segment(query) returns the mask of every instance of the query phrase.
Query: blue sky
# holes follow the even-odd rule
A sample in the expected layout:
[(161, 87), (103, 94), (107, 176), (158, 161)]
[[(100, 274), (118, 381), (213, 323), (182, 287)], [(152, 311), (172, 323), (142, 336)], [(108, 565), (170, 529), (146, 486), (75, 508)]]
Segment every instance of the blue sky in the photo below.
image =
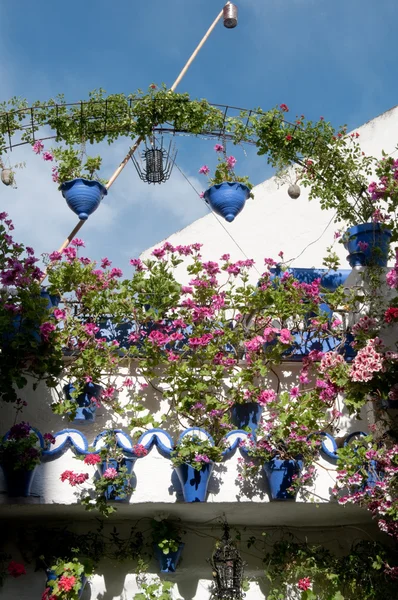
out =
[[(397, 104), (398, 86), (396, 75), (396, 0), (268, 0), (240, 0), (239, 5), (239, 26), (229, 31), (219, 23), (178, 89), (197, 97), (205, 97), (211, 102), (250, 108), (267, 108), (286, 102), (293, 114), (303, 114), (313, 119), (323, 116), (337, 126), (346, 123), (353, 129)], [(89, 0), (48, 1), (2, 0), (0, 7), (1, 36), (0, 43), (0, 61), (1, 101), (15, 95), (27, 98), (29, 102), (44, 100), (61, 92), (72, 102), (87, 98), (89, 90), (102, 87), (109, 93), (130, 92), (156, 82), (171, 85), (190, 54), (224, 3), (217, 0), (153, 0), (149, 2)], [(106, 200), (83, 228), (80, 235), (86, 241), (89, 255), (97, 259), (107, 255), (117, 264), (126, 267), (129, 258), (208, 212), (206, 208), (177, 169), (168, 183), (157, 187), (140, 182), (132, 166), (128, 165), (111, 190)], [(17, 173), (18, 190), (0, 187), (0, 209), (8, 211), (18, 227), (15, 233), (39, 252), (55, 250), (76, 223), (76, 217), (68, 209), (50, 176), (49, 166), (37, 159), (28, 147), (12, 152), (12, 162), (26, 161), (27, 168)], [(212, 160), (214, 141), (178, 138), (178, 165), (198, 190), (207, 186), (197, 171), (201, 165)], [(246, 157), (240, 149), (237, 153), (239, 173), (249, 175), (255, 184), (272, 175), (264, 160), (248, 148)], [(109, 177), (128, 149), (124, 140), (105, 150), (103, 175)]]

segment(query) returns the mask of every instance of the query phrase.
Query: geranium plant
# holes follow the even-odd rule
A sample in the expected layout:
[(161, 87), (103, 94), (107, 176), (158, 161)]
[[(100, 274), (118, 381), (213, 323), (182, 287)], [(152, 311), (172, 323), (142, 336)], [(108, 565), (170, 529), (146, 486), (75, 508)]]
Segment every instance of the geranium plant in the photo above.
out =
[(354, 440), (338, 450), (337, 474), (335, 492), (341, 505), (349, 503), (358, 505), (367, 509), (377, 521), (379, 528), (398, 541), (398, 445), (386, 436), (381, 439), (371, 434)]
[(47, 448), (52, 443), (56, 443), (52, 434), (47, 433), (43, 435), (44, 444), (44, 448), (41, 447), (39, 438), (29, 423), (23, 421), (13, 426), (12, 426), (7, 436), (0, 440), (0, 464), (14, 471), (31, 471), (40, 463), (43, 450)]
[(92, 564), (88, 561), (82, 561), (75, 557), (70, 560), (66, 559), (58, 558), (54, 564), (50, 566), (47, 572), (48, 577), (47, 586), (42, 595), (42, 600), (78, 600), (81, 591), (84, 586), (86, 579), (92, 572)]
[(55, 386), (62, 367), (62, 356), (52, 312), (56, 299), (45, 292), (41, 287), (40, 281), (43, 275), (37, 264), (38, 260), (34, 255), (33, 249), (15, 241), (11, 234), (15, 226), (4, 211), (0, 216), (0, 309), (0, 338), (1, 342), (0, 363), (0, 398), (8, 402), (20, 400), (20, 390), (28, 384), (29, 378), (33, 383), (33, 389), (37, 388), (37, 383), (44, 379), (49, 386)]
[[(239, 182), (244, 184), (251, 190), (253, 186), (250, 182), (248, 176), (241, 177), (235, 174), (235, 166), (238, 160), (233, 156), (227, 156), (224, 146), (220, 144), (216, 144), (214, 148), (217, 154), (218, 163), (212, 178), (210, 175), (210, 170), (208, 166), (204, 165), (199, 169), (199, 173), (209, 177), (208, 179), (210, 186), (216, 185), (225, 182)], [(251, 193), (250, 197), (255, 197)]]
[(41, 140), (37, 140), (32, 147), (35, 154), (40, 155), (44, 161), (54, 163), (52, 170), (52, 177), (53, 181), (60, 184), (78, 178), (83, 178), (89, 180), (95, 180), (106, 184), (106, 180), (100, 179), (97, 172), (101, 169), (102, 158), (100, 156), (92, 157), (85, 157), (83, 152), (76, 149), (71, 146), (66, 148), (58, 147), (51, 148), (48, 152), (44, 149), (44, 145)]
[(187, 464), (200, 471), (204, 465), (215, 462), (222, 462), (222, 453), (226, 448), (222, 441), (219, 446), (215, 446), (207, 439), (203, 439), (198, 435), (193, 434), (184, 436), (180, 443), (177, 444), (172, 453), (172, 462), (174, 466), (179, 466), (183, 464)]

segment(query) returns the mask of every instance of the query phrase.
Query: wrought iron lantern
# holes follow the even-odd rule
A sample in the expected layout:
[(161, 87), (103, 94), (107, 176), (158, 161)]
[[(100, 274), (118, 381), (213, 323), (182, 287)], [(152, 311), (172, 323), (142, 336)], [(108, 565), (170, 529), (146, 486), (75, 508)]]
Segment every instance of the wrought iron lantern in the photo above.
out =
[(217, 546), (212, 557), (209, 561), (213, 569), (213, 575), (215, 587), (214, 592), (214, 596), (219, 600), (241, 600), (244, 595), (242, 588), (244, 568), (245, 564), (230, 537), (228, 524), (224, 523), (224, 532), (221, 540)]
[(223, 20), (225, 28), (236, 28), (238, 21), (238, 10), (237, 6), (229, 2), (223, 7)]
[(163, 147), (163, 138), (161, 138), (160, 147), (155, 145), (155, 138), (151, 137), (148, 144), (146, 141), (146, 147), (141, 156), (144, 162), (143, 166), (133, 153), (131, 157), (133, 163), (141, 180), (142, 180), (150, 184), (162, 183), (169, 179), (174, 165), (177, 153), (171, 140), (167, 152)]

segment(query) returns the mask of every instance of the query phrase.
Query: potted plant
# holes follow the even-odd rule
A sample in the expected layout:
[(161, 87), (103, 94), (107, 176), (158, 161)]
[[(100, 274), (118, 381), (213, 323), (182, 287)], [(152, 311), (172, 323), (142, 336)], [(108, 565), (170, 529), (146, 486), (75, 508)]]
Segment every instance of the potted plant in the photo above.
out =
[(223, 448), (212, 444), (208, 438), (202, 439), (194, 430), (189, 434), (184, 434), (175, 448), (172, 453), (172, 463), (174, 466), (182, 488), (185, 502), (206, 502), (208, 484), (214, 466), (214, 462), (221, 462)]
[(25, 163), (21, 163), (13, 165), (5, 166), (0, 159), (0, 169), (1, 171), (0, 176), (1, 180), (4, 185), (8, 186), (12, 185), (13, 188), (16, 189), (15, 170), (13, 169), (25, 167)]
[(22, 421), (12, 427), (0, 443), (0, 461), (5, 477), (7, 485), (9, 497), (29, 496), (36, 466), (40, 463), (43, 450), (47, 448), (50, 444), (55, 442), (54, 438), (51, 434), (45, 433), (42, 440), (29, 423)]
[(47, 579), (46, 588), (42, 596), (42, 600), (78, 600), (81, 596), (87, 581), (87, 577), (91, 575), (92, 571), (92, 562), (87, 560), (83, 561), (75, 557), (71, 559), (58, 558), (47, 570)]
[[(117, 444), (117, 431), (109, 430), (97, 437), (96, 442), (102, 441), (101, 449), (89, 452), (84, 456), (79, 457), (85, 464), (96, 468), (92, 476), (93, 490), (82, 489), (80, 496), (80, 502), (85, 506), (86, 510), (97, 510), (106, 517), (117, 510), (109, 502), (128, 502), (133, 490), (131, 481), (134, 464), (136, 459), (146, 456), (148, 452), (146, 448), (139, 443), (134, 446), (130, 457), (126, 457)], [(90, 477), (88, 473), (78, 473), (68, 470), (61, 474), (61, 481), (66, 481), (73, 487), (84, 484)]]
[(50, 295), (40, 284), (43, 273), (37, 266), (38, 259), (34, 256), (34, 250), (14, 241), (11, 233), (15, 227), (4, 211), (0, 216), (0, 289), (0, 337), (1, 343), (0, 364), (0, 398), (7, 402), (16, 402), (19, 397), (19, 391), (28, 384), (28, 376), (33, 382), (33, 389), (35, 389), (38, 381), (45, 379), (48, 386), (56, 386), (62, 367), (62, 353), (52, 312), (59, 300), (55, 295)]
[[(232, 156), (227, 156), (224, 147), (220, 143), (215, 146), (218, 158), (218, 164), (213, 177), (209, 177), (209, 182), (212, 186), (204, 192), (204, 199), (210, 206), (215, 213), (225, 218), (228, 222), (232, 222), (235, 218), (242, 210), (247, 199), (253, 196), (250, 191), (252, 186), (247, 177), (240, 177), (235, 174), (234, 169), (237, 160)], [(199, 169), (199, 173), (209, 175), (210, 171), (209, 166), (205, 165)]]
[(82, 424), (94, 422), (97, 409), (103, 388), (102, 387), (91, 382), (86, 382), (83, 387), (81, 392), (76, 384), (70, 383), (64, 386), (63, 390), (66, 398), (66, 402), (62, 404), (64, 410), (66, 410), (69, 418), (75, 423)]
[(55, 165), (52, 169), (52, 177), (54, 181), (60, 184), (59, 188), (69, 207), (82, 220), (86, 220), (98, 207), (102, 199), (107, 193), (107, 189), (103, 183), (98, 179), (96, 172), (100, 169), (102, 160), (100, 156), (94, 157), (87, 157), (86, 162), (83, 164), (81, 153), (71, 146), (66, 148), (58, 147), (51, 149), (51, 151), (44, 151), (44, 144), (39, 140), (33, 144), (33, 151), (37, 154), (42, 156), (45, 161), (56, 161)]
[(181, 533), (183, 533), (179, 524), (166, 518), (156, 518), (151, 521), (152, 535), (152, 542), (154, 547), (155, 555), (159, 562), (160, 569), (162, 573), (175, 573), (184, 545), (181, 540)]

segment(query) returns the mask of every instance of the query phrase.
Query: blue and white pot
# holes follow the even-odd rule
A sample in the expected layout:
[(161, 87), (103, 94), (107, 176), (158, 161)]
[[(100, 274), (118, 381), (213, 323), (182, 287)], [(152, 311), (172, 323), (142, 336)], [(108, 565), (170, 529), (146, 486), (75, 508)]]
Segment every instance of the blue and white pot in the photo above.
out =
[(198, 470), (186, 463), (184, 463), (175, 468), (178, 477), (181, 485), (185, 502), (205, 502), (206, 500), (209, 481), (214, 465), (213, 463), (203, 464), (202, 468)]
[(90, 382), (84, 385), (84, 390), (77, 398), (73, 399), (71, 394), (74, 392), (75, 388), (72, 383), (67, 384), (63, 389), (65, 396), (67, 400), (73, 400), (77, 403), (76, 415), (73, 420), (74, 423), (82, 424), (94, 422), (97, 408), (96, 400), (100, 398), (103, 388), (96, 384)]
[(347, 259), (351, 267), (362, 266), (373, 266), (386, 267), (388, 258), (390, 240), (392, 232), (379, 223), (364, 223), (349, 228), (343, 237), (344, 246), (349, 253)]
[[(126, 466), (128, 471), (123, 488), (123, 490), (127, 490), (131, 480), (135, 460), (131, 459), (123, 459), (121, 463), (114, 459), (109, 460), (98, 464), (97, 467), (101, 477), (108, 468), (113, 468), (119, 471), (120, 466)], [(109, 485), (105, 493), (105, 497), (108, 501), (117, 502), (128, 502), (131, 492), (128, 493), (127, 491), (120, 496), (116, 495), (121, 491), (118, 492), (113, 484), (111, 479)]]
[(232, 222), (235, 218), (242, 210), (246, 201), (250, 195), (250, 189), (245, 185), (238, 182), (225, 182), (223, 183), (214, 185), (204, 192), (204, 198), (215, 213), (223, 217), (227, 222)]
[(299, 475), (303, 467), (303, 462), (301, 459), (293, 460), (282, 460), (277, 457), (264, 464), (263, 467), (268, 480), (270, 496), (270, 500), (295, 500), (296, 494), (287, 490), (292, 486), (294, 475)]
[(254, 401), (241, 404), (235, 404), (231, 409), (231, 419), (234, 425), (239, 429), (243, 429), (250, 428), (252, 436), (254, 436), (260, 421), (263, 410), (262, 406)]
[(24, 469), (19, 469), (15, 470), (11, 464), (1, 464), (6, 482), (8, 497), (12, 498), (17, 497), (28, 497), (30, 494), (32, 484), (36, 468), (30, 470)]
[(75, 214), (77, 214), (80, 220), (86, 220), (98, 207), (102, 199), (107, 193), (107, 189), (99, 181), (89, 180), (82, 178), (76, 178), (76, 179), (62, 183), (59, 188), (69, 207)]
[(154, 544), (154, 549), (155, 555), (159, 563), (161, 573), (175, 573), (185, 543), (180, 543), (177, 551), (173, 552), (170, 551), (168, 554), (164, 554), (162, 550), (158, 545)]

